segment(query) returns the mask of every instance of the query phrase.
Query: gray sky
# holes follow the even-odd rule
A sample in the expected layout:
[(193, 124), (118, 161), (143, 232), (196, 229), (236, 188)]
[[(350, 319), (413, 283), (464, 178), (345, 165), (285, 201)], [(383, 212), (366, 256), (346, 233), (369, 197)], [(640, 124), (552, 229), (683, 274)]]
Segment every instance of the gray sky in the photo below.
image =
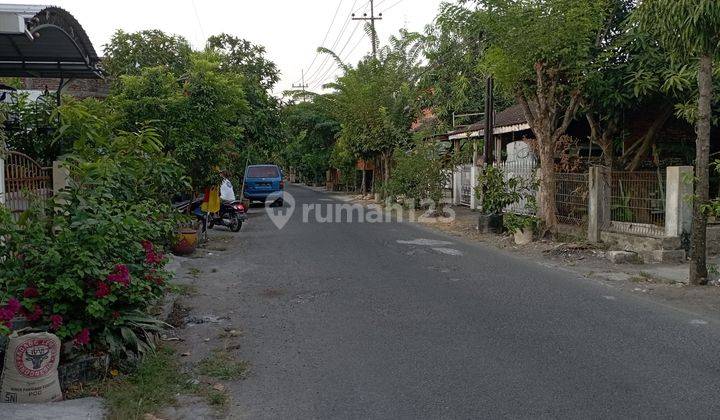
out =
[[(291, 88), (292, 83), (299, 83), (302, 69), (309, 70), (308, 81), (312, 88), (331, 80), (337, 71), (330, 59), (326, 60), (324, 55), (319, 56), (311, 68), (316, 49), (328, 33), (324, 46), (339, 52), (345, 47), (341, 57), (354, 63), (370, 50), (370, 41), (356, 21), (348, 21), (353, 10), (359, 15), (369, 11), (369, 0), (168, 0), (115, 0), (111, 1), (89, 0), (54, 0), (37, 4), (53, 4), (65, 9), (75, 16), (88, 33), (98, 53), (102, 55), (102, 48), (117, 28), (130, 32), (145, 29), (157, 29), (185, 36), (195, 48), (201, 48), (209, 35), (226, 32), (266, 46), (269, 56), (282, 71), (282, 79), (275, 93)], [(375, 0), (377, 13), (383, 13), (383, 20), (377, 22), (379, 36), (382, 41), (402, 28), (419, 31), (432, 22), (442, 0)], [(0, 0), (7, 3), (31, 3), (32, 0)], [(334, 25), (330, 26), (337, 10)]]

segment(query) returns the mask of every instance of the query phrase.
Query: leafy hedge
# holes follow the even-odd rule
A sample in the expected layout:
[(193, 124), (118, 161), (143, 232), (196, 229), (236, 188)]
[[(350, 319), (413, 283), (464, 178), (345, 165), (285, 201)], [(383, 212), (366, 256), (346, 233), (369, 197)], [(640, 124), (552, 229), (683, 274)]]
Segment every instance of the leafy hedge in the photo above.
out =
[(145, 353), (153, 344), (152, 332), (157, 330), (162, 324), (146, 314), (148, 307), (160, 299), (165, 291), (170, 274), (163, 269), (167, 260), (161, 251), (171, 242), (179, 217), (169, 204), (171, 195), (187, 184), (180, 165), (162, 152), (162, 145), (155, 130), (109, 133), (102, 130), (103, 120), (77, 103), (59, 111), (62, 116), (73, 121), (73, 128), (89, 134), (75, 144), (74, 153), (66, 158), (65, 166), (69, 173), (69, 187), (49, 200), (35, 201), (16, 223), (6, 209), (0, 208), (0, 332), (8, 334), (14, 327), (12, 319), (22, 315), (34, 326), (51, 330), (61, 338), (87, 350), (111, 351), (117, 358), (129, 353)]

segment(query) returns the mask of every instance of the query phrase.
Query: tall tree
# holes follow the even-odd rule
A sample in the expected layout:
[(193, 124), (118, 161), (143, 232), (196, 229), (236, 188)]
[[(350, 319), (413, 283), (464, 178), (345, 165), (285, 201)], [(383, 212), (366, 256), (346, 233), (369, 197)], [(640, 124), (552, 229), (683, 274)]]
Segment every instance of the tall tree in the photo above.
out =
[(332, 149), (341, 126), (332, 116), (332, 111), (326, 108), (327, 100), (321, 96), (317, 96), (311, 101), (288, 105), (284, 107), (281, 114), (286, 132), (285, 139), (286, 144), (282, 155), (284, 164), (295, 169), (307, 179), (316, 182), (322, 180), (329, 166)]
[(189, 67), (191, 59), (192, 50), (187, 40), (180, 36), (167, 34), (159, 30), (147, 30), (131, 33), (118, 30), (114, 34), (108, 44), (104, 45), (104, 55), (103, 66), (109, 74), (116, 77), (122, 75), (139, 75), (144, 68), (160, 66), (178, 76), (182, 75)]
[(485, 69), (495, 77), (500, 86), (513, 95), (522, 106), (528, 122), (536, 138), (540, 160), (540, 180), (539, 211), (547, 231), (553, 233), (557, 224), (557, 210), (555, 202), (555, 165), (554, 156), (556, 143), (564, 136), (575, 115), (581, 100), (580, 90), (583, 73), (591, 59), (598, 32), (605, 22), (608, 8), (607, 0), (478, 0), (484, 15), (484, 26), (488, 32), (490, 46), (483, 59)]
[(639, 9), (639, 22), (643, 28), (656, 36), (662, 46), (677, 58), (690, 56), (697, 59), (698, 100), (696, 124), (697, 138), (696, 142), (695, 181), (695, 195), (693, 205), (693, 219), (692, 246), (690, 270), (690, 282), (695, 285), (706, 284), (708, 279), (706, 240), (707, 216), (704, 209), (709, 200), (709, 155), (713, 92), (713, 61), (720, 53), (720, 3), (716, 0), (643, 0)]
[(484, 77), (478, 70), (485, 46), (484, 35), (478, 16), (478, 12), (462, 5), (451, 3), (443, 3), (432, 25), (427, 26), (424, 41), (424, 52), (427, 62), (420, 81), (420, 95), (422, 107), (432, 110), (440, 123), (438, 129), (452, 129), (453, 112), (459, 113), (479, 110), (484, 101), (485, 91)]
[[(417, 114), (415, 107), (420, 70), (419, 61), (421, 46), (419, 34), (402, 31), (399, 37), (391, 37), (389, 45), (380, 49), (377, 58), (367, 57), (356, 66), (352, 67), (340, 62), (345, 73), (329, 86), (337, 91), (330, 96), (337, 119), (341, 124), (341, 144), (348, 146), (358, 159), (368, 159), (381, 158), (385, 185), (389, 179), (392, 154), (395, 148), (411, 140), (410, 127)], [(366, 185), (363, 181), (363, 193)]]
[(250, 110), (242, 121), (242, 136), (236, 138), (237, 144), (242, 152), (244, 159), (254, 163), (264, 163), (277, 159), (282, 150), (283, 132), (280, 117), (280, 101), (270, 92), (279, 80), (280, 74), (275, 63), (267, 58), (265, 48), (243, 39), (226, 34), (221, 34), (208, 38), (206, 51), (218, 55), (220, 62), (220, 71), (229, 74), (241, 75), (245, 80), (242, 87)]

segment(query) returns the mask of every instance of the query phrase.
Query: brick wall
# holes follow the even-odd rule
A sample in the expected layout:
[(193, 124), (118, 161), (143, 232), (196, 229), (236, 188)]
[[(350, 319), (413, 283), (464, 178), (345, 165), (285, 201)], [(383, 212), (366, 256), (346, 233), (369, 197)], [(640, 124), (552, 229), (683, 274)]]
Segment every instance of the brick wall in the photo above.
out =
[[(79, 99), (88, 98), (94, 98), (103, 99), (107, 97), (110, 89), (110, 81), (106, 79), (74, 79), (70, 84), (65, 87), (63, 93)], [(60, 79), (47, 78), (22, 78), (23, 89), (44, 91), (47, 88), (52, 94), (57, 90)]]

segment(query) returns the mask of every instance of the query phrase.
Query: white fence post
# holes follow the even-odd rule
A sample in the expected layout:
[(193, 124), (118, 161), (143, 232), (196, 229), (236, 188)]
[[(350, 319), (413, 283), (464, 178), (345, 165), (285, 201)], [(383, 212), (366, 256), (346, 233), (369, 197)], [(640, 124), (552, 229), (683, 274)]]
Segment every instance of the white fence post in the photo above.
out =
[(462, 169), (460, 166), (456, 166), (453, 171), (453, 175), (452, 179), (453, 183), (453, 197), (452, 195), (453, 205), (458, 206), (460, 203), (460, 198), (462, 193), (461, 184), (461, 173)]
[(472, 164), (470, 173), (471, 179), (470, 205), (470, 208), (474, 210), (475, 209), (479, 209), (480, 205), (476, 197), (476, 191), (478, 183), (478, 177), (480, 168), (476, 164)]
[(68, 186), (69, 172), (66, 168), (62, 166), (62, 162), (54, 161), (52, 165), (52, 178), (53, 194), (56, 195)]
[(667, 167), (666, 195), (665, 237), (676, 237), (680, 238), (691, 233), (692, 225), (692, 206), (690, 198), (693, 196), (693, 184), (694, 168), (690, 166), (684, 166), (680, 167)]

